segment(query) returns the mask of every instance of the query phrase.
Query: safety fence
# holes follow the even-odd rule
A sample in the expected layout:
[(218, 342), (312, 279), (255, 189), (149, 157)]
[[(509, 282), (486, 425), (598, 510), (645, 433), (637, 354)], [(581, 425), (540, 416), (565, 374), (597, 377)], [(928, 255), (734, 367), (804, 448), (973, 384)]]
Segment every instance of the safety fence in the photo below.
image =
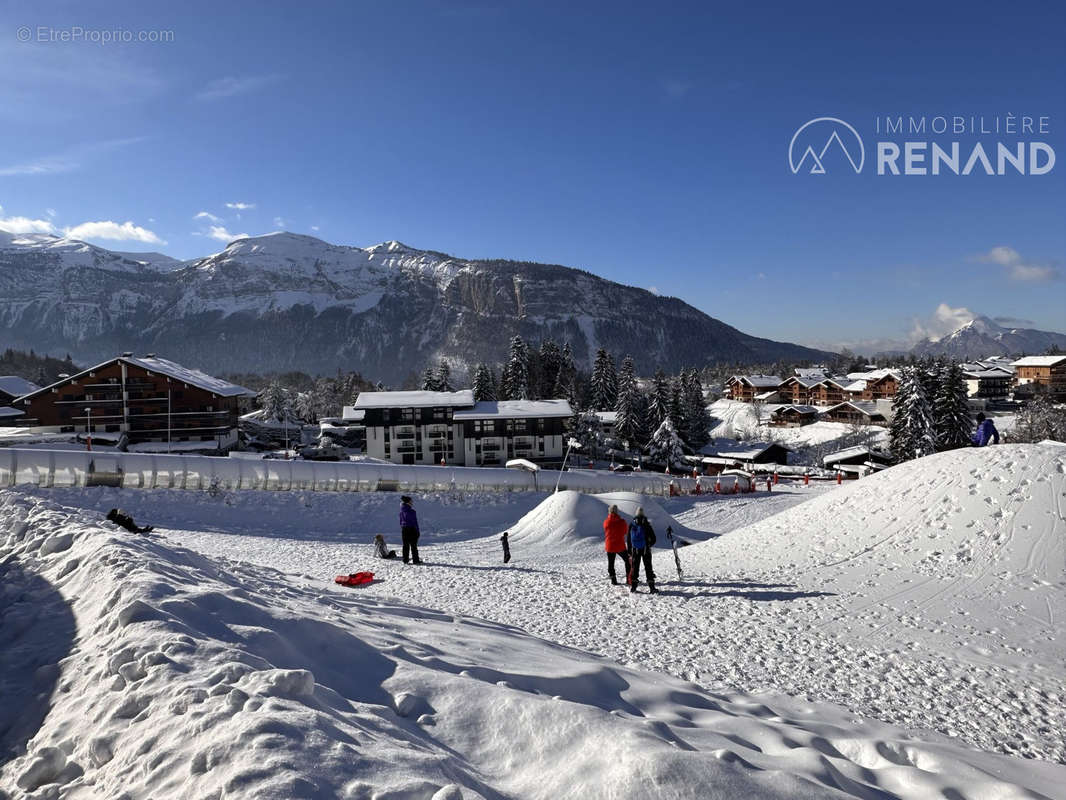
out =
[[(352, 492), (392, 491), (415, 492), (460, 490), (469, 491), (554, 491), (558, 479), (560, 489), (591, 493), (626, 491), (668, 496), (672, 491), (689, 493), (696, 487), (693, 479), (653, 473), (615, 473), (587, 470), (553, 471), (533, 472), (506, 468), (397, 465), (375, 463), (233, 458), (192, 455), (169, 455), (9, 448), (0, 450), (0, 488), (29, 484), (42, 487), (107, 486), (144, 489), (321, 491)], [(731, 490), (734, 477), (723, 476), (724, 489)]]

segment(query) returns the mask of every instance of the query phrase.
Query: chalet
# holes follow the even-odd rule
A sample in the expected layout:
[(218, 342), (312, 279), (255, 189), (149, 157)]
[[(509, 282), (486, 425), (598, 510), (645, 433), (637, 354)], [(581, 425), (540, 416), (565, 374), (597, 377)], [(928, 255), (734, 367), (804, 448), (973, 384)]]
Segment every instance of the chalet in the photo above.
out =
[(352, 409), (364, 412), (366, 452), (369, 456), (399, 463), (423, 464), (500, 465), (516, 457), (534, 462), (561, 462), (563, 457), (565, 421), (573, 413), (566, 400), (521, 401), (484, 401), (475, 403), (471, 389), (452, 392), (415, 391), (405, 392), (362, 392)]
[(865, 385), (859, 396), (853, 399), (871, 401), (893, 399), (897, 393), (900, 379), (899, 373), (892, 370), (884, 369), (867, 373), (864, 379)]
[(784, 380), (779, 390), (779, 394), (786, 402), (802, 405), (811, 404), (812, 390), (826, 379), (825, 375), (813, 376), (794, 375)]
[(720, 440), (720, 444), (704, 446), (699, 455), (687, 459), (702, 464), (706, 474), (719, 474), (726, 470), (735, 468), (754, 469), (761, 465), (766, 469), (778, 465), (787, 465), (789, 448), (775, 442), (739, 442), (725, 443)]
[(238, 417), (245, 403), (255, 396), (255, 392), (151, 354), (140, 358), (127, 353), (27, 394), (14, 401), (12, 407), (24, 413), (13, 424), (39, 432), (84, 433), (133, 445), (151, 442), (210, 443), (212, 450), (236, 445)]
[(877, 425), (882, 426), (887, 425), (888, 421), (884, 413), (878, 409), (877, 403), (870, 401), (848, 400), (837, 404), (826, 410), (823, 414), (823, 419), (827, 421), (840, 422), (856, 425)]
[(1014, 373), (1001, 367), (987, 367), (980, 363), (962, 364), (964, 379), (966, 383), (968, 397), (987, 400), (1001, 400), (1006, 399), (1010, 392), (1014, 382)]
[(352, 406), (343, 406), (341, 418), (330, 417), (319, 419), (320, 441), (329, 440), (333, 443), (346, 448), (365, 450), (365, 411), (357, 410)]
[(768, 392), (776, 392), (782, 382), (778, 376), (756, 375), (733, 375), (725, 384), (726, 393), (729, 399), (744, 402), (755, 402), (757, 395), (764, 394)]
[(771, 414), (771, 425), (781, 427), (800, 427), (817, 421), (819, 409), (811, 405), (791, 404), (778, 407)]
[(599, 423), (600, 429), (604, 436), (609, 437), (613, 435), (613, 431), (617, 418), (617, 411), (597, 411), (593, 413)]
[(848, 399), (850, 388), (854, 382), (849, 380), (845, 377), (826, 378), (811, 388), (809, 395), (809, 403), (822, 406), (830, 406), (838, 404)]
[(823, 466), (828, 469), (836, 470), (851, 478), (858, 478), (875, 471), (883, 469), (891, 465), (891, 454), (886, 451), (865, 446), (856, 446), (832, 453), (823, 457)]
[(0, 376), (0, 406), (9, 406), (15, 399), (35, 391), (41, 388), (36, 384), (17, 376)]
[(1028, 356), (1012, 362), (1015, 372), (1018, 387), (1026, 387), (1031, 391), (1046, 393), (1051, 400), (1057, 402), (1066, 402), (1066, 355), (1047, 355), (1043, 356)]

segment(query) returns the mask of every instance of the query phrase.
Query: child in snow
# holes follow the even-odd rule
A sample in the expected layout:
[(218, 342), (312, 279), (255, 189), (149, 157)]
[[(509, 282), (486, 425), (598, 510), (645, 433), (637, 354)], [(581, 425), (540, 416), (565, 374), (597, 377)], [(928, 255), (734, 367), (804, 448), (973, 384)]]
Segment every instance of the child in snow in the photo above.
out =
[(652, 566), (651, 548), (655, 541), (654, 531), (642, 508), (638, 508), (637, 512), (629, 526), (626, 538), (630, 550), (631, 568), (630, 592), (635, 592), (639, 581), (640, 564), (643, 559), (648, 586), (650, 593), (658, 593), (655, 584), (655, 577)]
[(420, 534), (417, 516), (412, 504), (412, 497), (404, 495), (401, 499), (401, 507), (399, 515), (399, 520), (401, 528), (403, 560), (406, 565), (410, 559), (415, 564), (422, 564), (418, 553), (417, 544)]
[(617, 584), (615, 565), (616, 556), (621, 556), (628, 577), (630, 566), (630, 561), (626, 546), (626, 537), (627, 525), (624, 519), (620, 516), (616, 505), (611, 505), (607, 516), (603, 524), (605, 535), (605, 550), (607, 554), (608, 570), (609, 577), (612, 584)]
[(106, 516), (106, 519), (121, 527), (131, 532), (138, 533), (146, 533), (154, 530), (153, 526), (140, 527), (136, 525), (132, 517), (124, 512), (116, 508), (112, 508)]
[(383, 534), (377, 534), (374, 539), (375, 551), (376, 556), (383, 559), (393, 559), (397, 557), (397, 551), (388, 549)]
[(992, 420), (985, 417), (984, 413), (978, 413), (976, 418), (978, 425), (976, 431), (972, 437), (972, 442), (974, 446), (986, 446), (991, 439), (994, 444), (999, 444), (999, 434)]

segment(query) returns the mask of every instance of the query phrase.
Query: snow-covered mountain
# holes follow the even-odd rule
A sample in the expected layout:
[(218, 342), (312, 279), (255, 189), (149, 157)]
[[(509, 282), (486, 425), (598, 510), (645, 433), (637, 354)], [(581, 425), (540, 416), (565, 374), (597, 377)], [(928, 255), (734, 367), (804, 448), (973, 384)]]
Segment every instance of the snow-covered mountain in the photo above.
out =
[(1009, 328), (1002, 326), (985, 316), (977, 316), (951, 333), (938, 339), (928, 339), (919, 343), (912, 348), (912, 352), (919, 356), (930, 355), (944, 355), (960, 359), (977, 359), (997, 355), (1041, 354), (1051, 347), (1066, 348), (1066, 334), (1021, 328)]
[(78, 361), (91, 362), (125, 350), (160, 352), (210, 371), (260, 371), (299, 369), (311, 372), (333, 372), (339, 367), (397, 383), (443, 355), (461, 364), (504, 361), (509, 338), (517, 333), (533, 343), (548, 336), (570, 343), (580, 363), (587, 366), (597, 347), (634, 355), (639, 368), (676, 368), (718, 361), (754, 362), (786, 358), (824, 358), (825, 352), (749, 336), (676, 299), (617, 284), (584, 271), (559, 266), (502, 260), (465, 260), (391, 241), (368, 248), (336, 246), (310, 236), (279, 233), (236, 240), (216, 255), (181, 263), (157, 254), (120, 254), (82, 242), (41, 235), (5, 235), (0, 238), (0, 344), (70, 354)]

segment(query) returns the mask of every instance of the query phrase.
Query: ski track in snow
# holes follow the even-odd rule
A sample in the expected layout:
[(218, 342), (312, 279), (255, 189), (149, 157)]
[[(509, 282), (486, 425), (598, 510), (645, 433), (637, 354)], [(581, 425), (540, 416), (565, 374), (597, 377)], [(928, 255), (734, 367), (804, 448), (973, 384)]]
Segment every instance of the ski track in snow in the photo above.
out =
[[(1062, 450), (1057, 448), (1027, 461), (1004, 445), (995, 452), (996, 462), (956, 473), (929, 468), (887, 496), (880, 487), (894, 471), (847, 486), (778, 486), (773, 494), (662, 500), (663, 507), (686, 527), (721, 534), (720, 538), (680, 550), (685, 579), (677, 580), (671, 551), (657, 548), (654, 559), (661, 593), (657, 598), (609, 585), (599, 531), (575, 546), (546, 548), (512, 542), (513, 561), (503, 566), (497, 534), (538, 504), (541, 495), (438, 495), (416, 499), (424, 529), (421, 567), (371, 558), (369, 539), (380, 530), (399, 551), (394, 523), (397, 497), (304, 495), (270, 498), (264, 511), (289, 533), (255, 535), (265, 525), (248, 493), (199, 498), (191, 517), (201, 520), (230, 503), (239, 512), (212, 532), (164, 525), (162, 537), (228, 563), (268, 565), (320, 587), (335, 574), (371, 569), (379, 579), (360, 593), (520, 627), (535, 635), (636, 666), (682, 677), (714, 690), (727, 689), (828, 701), (905, 728), (935, 730), (987, 751), (1065, 762), (1062, 649), (1053, 620), (1063, 614), (1062, 538)], [(40, 493), (70, 504), (122, 505), (145, 521), (164, 522), (188, 510), (188, 493), (44, 490)], [(285, 501), (310, 521), (331, 519), (344, 504), (350, 512), (347, 527), (361, 532), (294, 530), (293, 509), (277, 512)], [(795, 536), (797, 521), (806, 534), (804, 549), (794, 555), (771, 544), (783, 531)], [(1038, 520), (1044, 526), (1030, 547), (1009, 557), (1016, 528), (1027, 532)], [(1002, 481), (1019, 471), (1030, 471), (1008, 490)], [(953, 535), (953, 554), (940, 549), (939, 537)], [(1033, 595), (1037, 617), (1018, 594)]]

